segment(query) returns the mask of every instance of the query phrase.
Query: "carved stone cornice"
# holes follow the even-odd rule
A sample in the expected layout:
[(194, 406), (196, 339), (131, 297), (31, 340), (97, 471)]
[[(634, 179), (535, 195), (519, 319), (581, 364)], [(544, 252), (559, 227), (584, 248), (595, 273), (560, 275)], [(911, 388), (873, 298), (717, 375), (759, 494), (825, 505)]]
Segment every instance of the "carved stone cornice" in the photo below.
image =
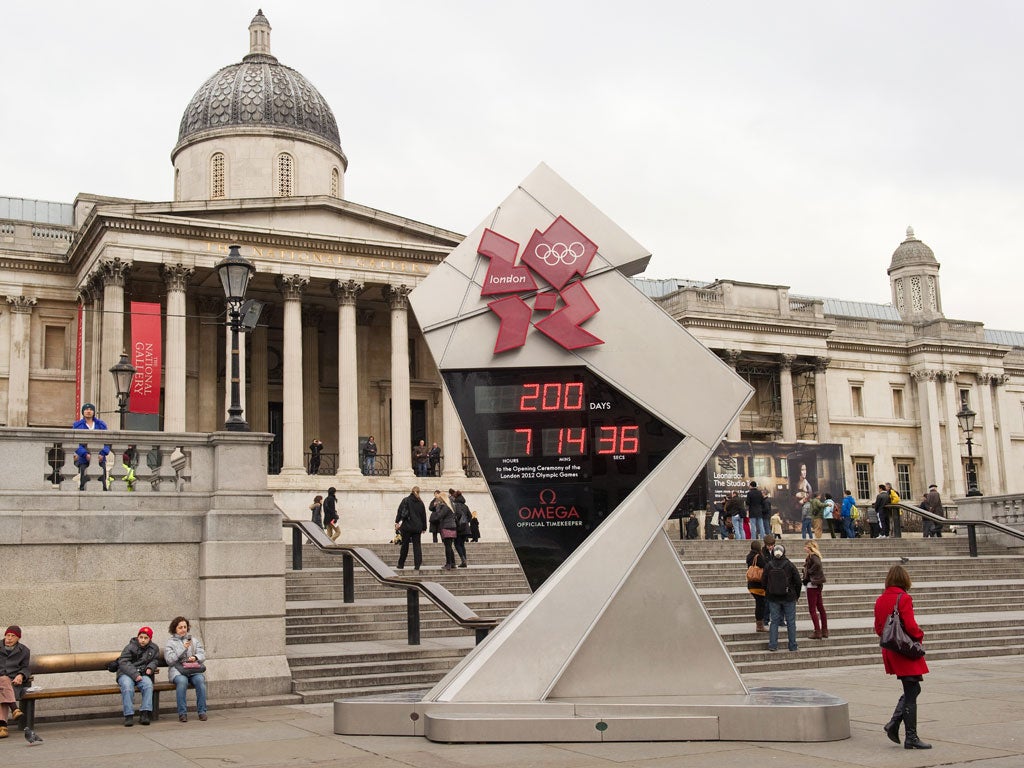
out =
[(403, 284), (398, 286), (385, 286), (383, 290), (383, 295), (391, 310), (408, 310), (408, 296), (412, 289)]
[(20, 295), (17, 296), (6, 296), (7, 301), (11, 306), (11, 312), (22, 314), (30, 314), (33, 306), (37, 303), (37, 298)]
[(780, 369), (787, 370), (792, 370), (792, 367), (797, 358), (797, 355), (787, 354), (783, 354), (779, 356), (779, 363)]
[(324, 308), (319, 305), (304, 305), (301, 310), (301, 323), (302, 327), (306, 327), (319, 329), (321, 325), (324, 313)]
[(187, 290), (190, 276), (194, 273), (194, 269), (179, 263), (174, 265), (168, 265), (164, 264), (160, 266), (160, 273), (164, 280), (168, 291), (183, 291)]
[(123, 287), (126, 281), (127, 275), (133, 265), (129, 262), (125, 262), (118, 258), (100, 262), (97, 266), (97, 279), (104, 287), (109, 286), (116, 286)]
[(201, 315), (212, 316), (220, 316), (225, 310), (225, 301), (223, 297), (219, 297), (202, 294), (196, 297), (196, 306)]
[(731, 367), (735, 369), (739, 361), (742, 351), (738, 349), (727, 349), (723, 351), (723, 358)]
[(939, 371), (932, 369), (921, 369), (917, 370), (911, 371), (911, 375), (914, 380), (919, 382), (922, 381), (935, 381), (939, 373)]
[(821, 375), (825, 374), (828, 367), (832, 361), (830, 357), (815, 357), (813, 360), (815, 375)]
[(286, 301), (300, 301), (309, 282), (309, 278), (296, 274), (291, 275), (279, 275), (276, 280), (277, 287)]
[(363, 284), (351, 279), (346, 281), (335, 280), (330, 283), (330, 291), (337, 299), (339, 306), (344, 305), (355, 305), (360, 294), (364, 288)]

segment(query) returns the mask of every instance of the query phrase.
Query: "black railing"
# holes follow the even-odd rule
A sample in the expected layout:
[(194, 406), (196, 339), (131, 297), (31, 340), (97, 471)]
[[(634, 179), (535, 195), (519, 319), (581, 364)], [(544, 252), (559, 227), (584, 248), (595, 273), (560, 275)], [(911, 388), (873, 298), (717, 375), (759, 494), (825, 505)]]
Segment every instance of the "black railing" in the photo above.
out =
[(498, 623), (494, 620), (482, 618), (439, 583), (401, 577), (373, 551), (367, 548), (335, 544), (322, 529), (311, 522), (285, 519), (282, 527), (292, 528), (292, 568), (296, 571), (302, 570), (303, 539), (305, 538), (319, 550), (329, 554), (342, 556), (343, 588), (343, 602), (355, 603), (354, 564), (358, 560), (365, 570), (379, 582), (390, 587), (406, 590), (408, 643), (412, 645), (420, 644), (420, 629), (419, 596), (423, 595), (460, 626), (474, 630), (477, 644), (481, 642)]
[[(942, 526), (954, 525), (958, 527), (966, 526), (968, 531), (969, 556), (974, 557), (978, 556), (976, 528), (982, 526), (1024, 541), (1024, 533), (1004, 524), (995, 521), (980, 519), (967, 519), (960, 517), (954, 520), (933, 513), (913, 505), (901, 502), (900, 504), (887, 506), (885, 510), (894, 512), (903, 511), (912, 513), (935, 524)], [(893, 537), (900, 538), (901, 528), (900, 514), (890, 514), (890, 529)]]
[[(321, 452), (319, 468), (317, 472), (310, 474), (327, 475), (335, 475), (337, 471), (337, 467), (338, 453), (329, 453)], [(304, 453), (304, 465), (309, 473), (311, 454), (312, 453), (308, 451)]]

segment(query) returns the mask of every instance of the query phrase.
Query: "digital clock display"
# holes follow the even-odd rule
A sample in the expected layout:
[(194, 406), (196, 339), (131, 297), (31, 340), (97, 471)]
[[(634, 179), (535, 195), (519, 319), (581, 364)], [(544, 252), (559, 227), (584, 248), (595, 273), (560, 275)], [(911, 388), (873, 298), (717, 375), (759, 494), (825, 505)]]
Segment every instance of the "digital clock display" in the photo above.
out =
[(584, 367), (467, 370), (442, 372), (482, 471), (529, 580), (534, 589), (612, 512), (684, 437), (641, 406)]

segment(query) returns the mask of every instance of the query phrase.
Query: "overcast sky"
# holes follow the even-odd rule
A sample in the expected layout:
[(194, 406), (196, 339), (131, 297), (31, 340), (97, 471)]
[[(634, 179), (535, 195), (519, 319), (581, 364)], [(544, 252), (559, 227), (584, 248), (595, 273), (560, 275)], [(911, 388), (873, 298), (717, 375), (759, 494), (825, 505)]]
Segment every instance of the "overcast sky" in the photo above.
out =
[[(1024, 3), (950, 0), (829, 2), (562, 1), (406, 0), (395, 2), (269, 0), (262, 8), (272, 27), (272, 53), (308, 78), (332, 106), (350, 163), (345, 186), (347, 199), (459, 232), (468, 232), (541, 161), (546, 162), (654, 254), (646, 276), (741, 280), (789, 285), (793, 293), (884, 303), (891, 300), (886, 268), (908, 225), (936, 252), (946, 317), (984, 321), (989, 328), (1021, 330), (1022, 181), (1021, 99), (1015, 82), (1024, 70)], [(172, 197), (171, 153), (184, 107), (210, 74), (248, 53), (248, 25), (260, 2), (182, 0), (171, 4), (64, 1), (4, 4), (0, 70), (0, 195), (71, 202), (78, 191), (159, 201)]]

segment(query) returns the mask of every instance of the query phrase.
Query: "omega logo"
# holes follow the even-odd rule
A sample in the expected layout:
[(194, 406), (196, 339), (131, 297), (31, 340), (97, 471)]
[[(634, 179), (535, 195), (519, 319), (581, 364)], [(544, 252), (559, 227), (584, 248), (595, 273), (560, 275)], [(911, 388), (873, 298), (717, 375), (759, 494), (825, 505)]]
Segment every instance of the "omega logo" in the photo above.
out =
[(538, 495), (538, 504), (534, 506), (522, 506), (518, 511), (518, 516), (523, 520), (555, 520), (580, 519), (579, 511), (573, 506), (558, 505), (556, 492), (552, 489), (542, 489)]

